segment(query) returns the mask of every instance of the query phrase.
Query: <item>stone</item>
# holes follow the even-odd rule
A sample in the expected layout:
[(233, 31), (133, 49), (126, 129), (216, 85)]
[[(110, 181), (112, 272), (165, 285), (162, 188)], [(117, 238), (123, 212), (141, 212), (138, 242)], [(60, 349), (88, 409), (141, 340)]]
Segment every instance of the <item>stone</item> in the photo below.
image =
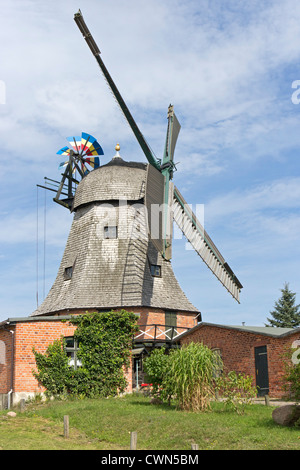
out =
[(7, 416), (14, 417), (18, 416), (17, 415), (15, 412), (11, 411), (7, 413)]
[(150, 400), (150, 404), (156, 405), (160, 405), (164, 403), (163, 402), (160, 398), (154, 397)]
[(274, 421), (276, 423), (283, 426), (293, 426), (296, 422), (296, 421), (300, 420), (300, 405), (294, 405), (291, 404), (287, 405), (281, 406), (275, 409), (272, 414), (272, 418)]

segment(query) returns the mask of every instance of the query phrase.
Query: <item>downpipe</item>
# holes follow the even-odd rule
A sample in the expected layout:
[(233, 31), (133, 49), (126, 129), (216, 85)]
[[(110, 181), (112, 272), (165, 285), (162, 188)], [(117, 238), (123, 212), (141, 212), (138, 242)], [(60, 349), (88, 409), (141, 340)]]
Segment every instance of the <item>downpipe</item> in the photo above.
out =
[(7, 405), (9, 410), (11, 408), (12, 398), (13, 388), (13, 384), (14, 366), (14, 362), (13, 364), (14, 358), (14, 332), (13, 330), (9, 330), (9, 331), (12, 335), (12, 340), (11, 359), (11, 388), (7, 395), (8, 399), (8, 403)]

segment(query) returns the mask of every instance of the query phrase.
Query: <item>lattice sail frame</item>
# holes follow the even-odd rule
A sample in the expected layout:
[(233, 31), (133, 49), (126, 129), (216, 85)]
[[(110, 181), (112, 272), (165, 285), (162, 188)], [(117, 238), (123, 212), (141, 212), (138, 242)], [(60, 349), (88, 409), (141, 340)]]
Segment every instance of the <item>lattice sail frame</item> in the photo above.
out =
[(69, 160), (63, 162), (59, 165), (59, 169), (66, 167), (70, 162), (70, 156), (72, 161), (72, 174), (77, 169), (82, 177), (89, 173), (88, 165), (93, 169), (99, 168), (100, 164), (100, 160), (99, 155), (105, 155), (102, 148), (96, 139), (96, 138), (89, 134), (82, 132), (82, 136), (75, 136), (67, 137), (70, 147), (66, 146), (60, 149), (57, 153), (58, 155), (67, 156), (69, 157)]

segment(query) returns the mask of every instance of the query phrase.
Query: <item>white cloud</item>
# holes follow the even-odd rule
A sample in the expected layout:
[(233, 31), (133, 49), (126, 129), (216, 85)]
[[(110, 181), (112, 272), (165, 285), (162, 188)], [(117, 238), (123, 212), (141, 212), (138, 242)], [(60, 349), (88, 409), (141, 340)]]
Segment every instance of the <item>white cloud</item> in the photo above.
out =
[(254, 213), (261, 213), (267, 210), (282, 211), (280, 210), (300, 209), (300, 177), (294, 177), (268, 182), (255, 187), (246, 188), (245, 190), (236, 190), (222, 196), (214, 198), (207, 204), (205, 209), (210, 215), (210, 219), (216, 220), (220, 218), (230, 217), (236, 215), (250, 215)]
[[(83, 15), (102, 53), (102, 57), (138, 124), (157, 156), (161, 157), (166, 131), (166, 110), (171, 101), (182, 126), (174, 161), (180, 161), (175, 178), (180, 190), (205, 202), (205, 217), (213, 231), (208, 231), (220, 248), (239, 262), (239, 272), (245, 273), (247, 282), (255, 277), (255, 270), (245, 258), (259, 249), (261, 266), (265, 263), (263, 253), (274, 251), (273, 261), (283, 263), (283, 258), (276, 251), (284, 239), (296, 244), (299, 231), (299, 181), (291, 150), (300, 147), (298, 107), (291, 103), (292, 82), (300, 78), (299, 60), (300, 56), (300, 3), (295, 0), (280, 1), (204, 0), (200, 1), (158, 0), (117, 0), (113, 2), (86, 0), (82, 6)], [(35, 185), (45, 176), (59, 178), (57, 150), (67, 144), (65, 137), (83, 131), (89, 132), (99, 139), (105, 151), (104, 161), (111, 159), (116, 141), (121, 142), (121, 155), (128, 160), (145, 159), (109, 90), (97, 64), (73, 20), (79, 4), (72, 0), (47, 2), (43, 0), (1, 1), (2, 26), (0, 31), (1, 81), (5, 83), (6, 101), (0, 108), (1, 162), (5, 163), (1, 173), (0, 225), (1, 257), (14, 245), (18, 247), (36, 243)], [(71, 216), (61, 208), (49, 208), (47, 238), (50, 245), (63, 247)], [(257, 281), (252, 290), (260, 303), (265, 301)], [(295, 272), (288, 249), (285, 267), (289, 273)], [(188, 287), (198, 296), (199, 285), (186, 275), (189, 279)], [(252, 299), (244, 304), (249, 317), (255, 304)], [(189, 272), (185, 256), (180, 271)], [(268, 169), (275, 161), (277, 166), (269, 175)], [(227, 301), (220, 295), (222, 309)], [(273, 290), (269, 284), (268, 291), (271, 297)], [(31, 272), (27, 265), (24, 276)], [(0, 263), (5, 266), (5, 256)]]

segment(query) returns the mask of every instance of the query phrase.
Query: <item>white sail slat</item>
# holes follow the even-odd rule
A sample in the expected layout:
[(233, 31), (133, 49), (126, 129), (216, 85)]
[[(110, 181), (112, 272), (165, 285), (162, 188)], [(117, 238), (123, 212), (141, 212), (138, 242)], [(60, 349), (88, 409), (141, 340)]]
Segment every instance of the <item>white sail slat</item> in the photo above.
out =
[(173, 210), (173, 217), (179, 228), (198, 254), (213, 273), (236, 300), (239, 302), (239, 296), (242, 286), (208, 235), (176, 187), (175, 186), (172, 212)]

